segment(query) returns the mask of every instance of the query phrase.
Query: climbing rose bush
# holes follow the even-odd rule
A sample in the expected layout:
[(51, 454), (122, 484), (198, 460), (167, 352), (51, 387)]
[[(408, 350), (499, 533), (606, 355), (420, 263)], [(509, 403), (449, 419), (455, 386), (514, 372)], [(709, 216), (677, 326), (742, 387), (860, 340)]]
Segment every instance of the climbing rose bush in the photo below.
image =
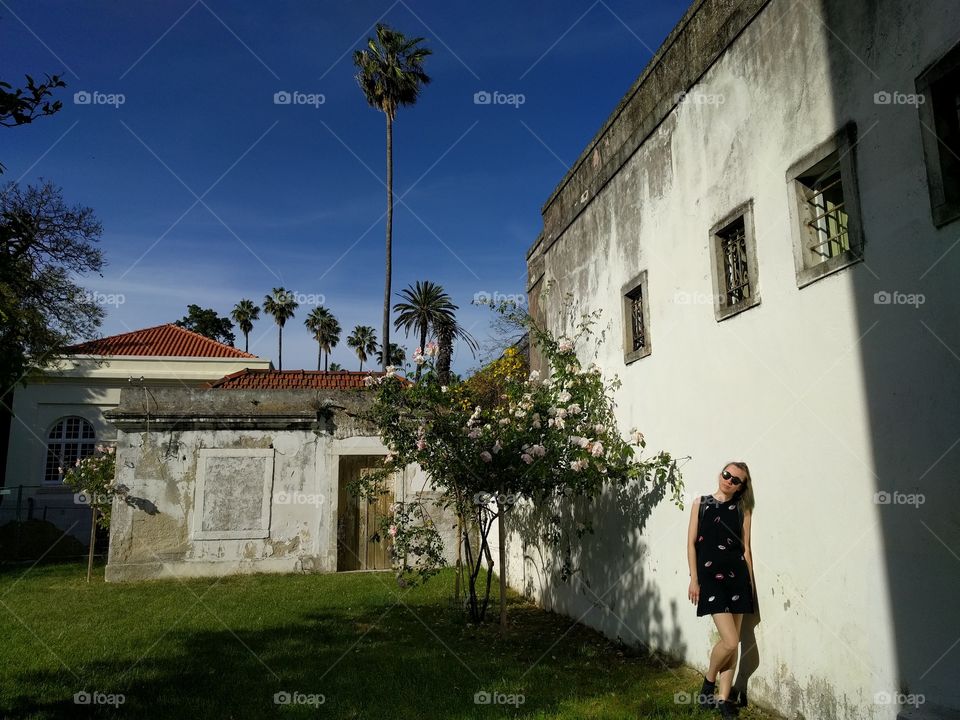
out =
[(66, 469), (60, 467), (58, 471), (64, 475), (64, 483), (87, 504), (96, 509), (98, 525), (105, 529), (109, 528), (113, 498), (117, 496), (125, 498), (127, 494), (125, 486), (115, 484), (116, 459), (114, 446), (97, 445), (93, 454), (76, 460), (74, 466)]
[[(606, 379), (595, 362), (583, 368), (577, 356), (578, 342), (589, 330), (589, 318), (583, 322), (577, 336), (555, 338), (524, 314), (523, 321), (540, 350), (548, 375), (528, 371), (517, 351), (509, 349), (500, 360), (466, 381), (445, 387), (438, 382), (434, 367), (435, 350), (415, 353), (414, 360), (426, 370), (415, 385), (392, 373), (367, 380), (376, 393), (368, 419), (375, 424), (390, 452), (382, 470), (369, 475), (358, 493), (371, 495), (382, 490), (383, 478), (414, 462), (423, 467), (433, 490), (440, 492), (442, 506), (452, 508), (460, 520), (458, 529), (465, 545), (471, 615), (481, 620), (489, 597), (489, 575), (484, 598), (475, 586), (483, 563), (490, 572), (495, 564), (488, 546), (489, 533), (498, 517), (509, 523), (510, 510), (522, 501), (551, 510), (540, 536), (560, 547), (593, 532), (592, 518), (577, 511), (605, 492), (630, 483), (645, 483), (650, 490), (672, 489), (674, 502), (682, 506), (682, 484), (671, 455), (665, 451), (645, 459), (640, 456), (647, 442), (637, 426), (621, 434), (614, 412), (618, 378)], [(443, 553), (421, 557), (404, 554), (398, 573), (434, 573)], [(406, 517), (392, 523), (398, 547), (415, 524), (422, 544), (424, 530)], [(562, 579), (570, 577), (570, 566), (559, 568)], [(435, 527), (432, 548), (441, 541)]]

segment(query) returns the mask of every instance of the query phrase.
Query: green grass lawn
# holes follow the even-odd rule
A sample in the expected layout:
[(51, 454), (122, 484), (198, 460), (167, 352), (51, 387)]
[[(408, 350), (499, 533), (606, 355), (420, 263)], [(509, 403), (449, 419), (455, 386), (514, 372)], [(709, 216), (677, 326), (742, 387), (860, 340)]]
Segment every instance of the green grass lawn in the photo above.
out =
[[(453, 573), (449, 571), (416, 589), (399, 589), (389, 573), (234, 577), (180, 582), (175, 580), (116, 585), (103, 583), (101, 567), (93, 583), (84, 582), (85, 565), (71, 564), (0, 570), (0, 718), (86, 717), (215, 718), (331, 717), (336, 718), (675, 718), (719, 716), (675, 703), (674, 693), (697, 691), (700, 677), (695, 671), (621, 648), (570, 619), (538, 609), (518, 597), (510, 597), (510, 630), (501, 638), (496, 626), (471, 627), (451, 604)], [(72, 697), (80, 691), (125, 695), (120, 707), (76, 705)], [(476, 704), (477, 692), (523, 695), (523, 704)], [(300, 693), (317, 704), (275, 704), (277, 692)], [(752, 708), (741, 711), (741, 718), (768, 718)]]

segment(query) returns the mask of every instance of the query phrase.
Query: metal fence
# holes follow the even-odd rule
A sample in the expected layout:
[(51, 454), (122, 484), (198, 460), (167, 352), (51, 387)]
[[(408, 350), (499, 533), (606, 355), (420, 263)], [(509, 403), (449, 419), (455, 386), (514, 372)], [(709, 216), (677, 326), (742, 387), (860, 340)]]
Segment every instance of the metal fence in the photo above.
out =
[[(77, 499), (72, 492), (56, 486), (20, 484), (0, 487), (0, 563), (16, 563), (80, 559), (88, 557), (92, 513), (90, 507)], [(97, 528), (96, 555), (105, 557), (108, 543), (108, 532)]]

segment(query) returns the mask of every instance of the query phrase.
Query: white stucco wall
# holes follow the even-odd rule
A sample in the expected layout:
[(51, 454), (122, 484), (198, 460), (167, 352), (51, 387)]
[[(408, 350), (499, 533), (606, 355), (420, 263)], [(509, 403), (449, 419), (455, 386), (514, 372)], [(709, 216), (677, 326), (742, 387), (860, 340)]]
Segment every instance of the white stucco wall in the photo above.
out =
[(10, 493), (0, 507), (0, 524), (15, 517), (14, 498), (18, 492), (21, 498), (21, 515), (25, 517), (27, 500), (32, 498), (34, 517), (46, 519), (86, 543), (89, 537), (89, 509), (74, 503), (72, 491), (59, 484), (46, 484), (44, 478), (48, 435), (56, 423), (64, 417), (79, 416), (91, 423), (95, 431), (97, 443), (113, 443), (116, 438), (116, 429), (103, 417), (103, 412), (119, 405), (121, 389), (132, 386), (128, 378), (135, 378), (142, 387), (196, 386), (246, 368), (269, 368), (271, 361), (253, 358), (106, 357), (79, 355), (62, 358), (44, 374), (27, 378), (26, 384), (18, 384), (15, 389), (6, 467), (5, 484)]
[[(959, 707), (960, 615), (955, 611), (960, 530), (956, 522), (960, 378), (960, 301), (954, 288), (960, 265), (960, 251), (951, 253), (960, 225), (932, 226), (920, 126), (915, 106), (875, 105), (875, 91), (913, 92), (915, 77), (960, 39), (960, 5), (942, 0), (924, 2), (800, 3), (772, 0), (544, 255), (544, 279), (557, 285), (542, 311), (555, 332), (562, 293), (571, 292), (580, 311), (603, 308), (610, 326), (596, 362), (621, 378), (618, 415), (623, 431), (638, 425), (650, 448), (693, 457), (682, 468), (689, 499), (717, 489), (716, 475), (727, 460), (746, 460), (754, 476), (757, 506), (753, 522), (753, 553), (760, 606), (755, 635), (759, 656), (747, 686), (750, 698), (794, 717), (894, 719), (899, 708), (877, 694), (923, 693), (927, 709)], [(566, 586), (551, 576), (549, 550), (510, 537), (509, 583), (547, 606), (625, 640), (669, 650), (703, 671), (716, 634), (710, 618), (697, 618), (687, 596), (686, 530), (689, 514), (666, 502), (658, 506), (641, 534), (610, 515), (584, 553), (593, 559), (581, 578)], [(866, 261), (797, 289), (786, 169), (852, 119), (861, 138), (855, 149)], [(753, 199), (761, 304), (721, 323), (714, 320), (708, 233), (733, 207)], [(652, 355), (624, 365), (620, 287), (643, 270), (648, 271)], [(877, 490), (925, 493), (926, 503), (918, 508), (875, 504)], [(883, 290), (925, 294), (921, 307), (874, 305), (873, 293)], [(694, 93), (723, 102), (690, 102)], [(580, 349), (583, 362), (592, 360), (592, 348)]]

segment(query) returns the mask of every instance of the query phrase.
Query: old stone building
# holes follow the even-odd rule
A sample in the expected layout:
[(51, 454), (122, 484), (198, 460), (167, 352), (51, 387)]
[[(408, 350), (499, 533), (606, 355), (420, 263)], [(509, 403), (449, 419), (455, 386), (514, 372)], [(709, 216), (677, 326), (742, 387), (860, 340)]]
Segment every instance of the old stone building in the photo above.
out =
[[(376, 502), (360, 502), (349, 490), (350, 481), (380, 463), (387, 450), (374, 430), (357, 418), (370, 399), (363, 382), (371, 373), (349, 372), (243, 370), (200, 388), (124, 389), (119, 406), (105, 414), (117, 428), (117, 481), (129, 490), (127, 502), (114, 502), (106, 580), (119, 581), (161, 577), (209, 576), (251, 572), (323, 572), (390, 568), (390, 537), (384, 537), (378, 524), (394, 501), (432, 498), (423, 471), (411, 466), (393, 476), (392, 492)], [(453, 521), (440, 523), (448, 552), (455, 553)]]
[[(960, 612), (960, 532), (956, 511), (960, 468), (960, 298), (955, 290), (960, 268), (960, 6), (953, 0), (696, 0), (543, 206), (543, 231), (527, 252), (531, 306), (556, 334), (571, 330), (558, 312), (603, 310), (609, 341), (599, 347), (598, 364), (623, 380), (616, 399), (623, 430), (639, 425), (651, 447), (693, 458), (682, 467), (688, 500), (717, 489), (717, 474), (728, 460), (748, 461), (754, 480), (753, 553), (760, 612), (745, 617), (737, 688), (792, 718), (954, 717), (960, 706)], [(710, 618), (697, 618), (687, 595), (686, 537), (689, 512), (663, 502), (640, 528), (611, 509), (581, 552), (579, 573), (569, 584), (557, 581), (549, 551), (517, 534), (510, 537), (509, 583), (541, 603), (631, 643), (661, 648), (704, 670), (716, 633)]]

